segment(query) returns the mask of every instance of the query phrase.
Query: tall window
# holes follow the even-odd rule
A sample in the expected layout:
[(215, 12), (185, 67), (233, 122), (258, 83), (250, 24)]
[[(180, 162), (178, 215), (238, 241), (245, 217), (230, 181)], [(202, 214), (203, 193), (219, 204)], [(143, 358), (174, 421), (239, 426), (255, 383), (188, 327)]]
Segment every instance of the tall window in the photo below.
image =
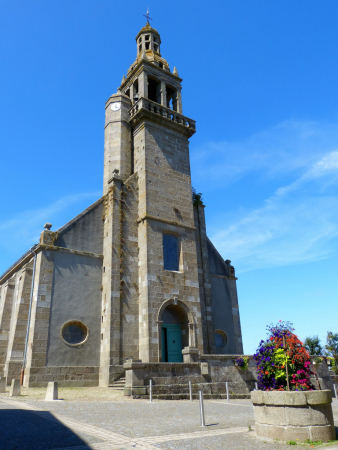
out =
[(163, 234), (163, 252), (164, 266), (164, 270), (179, 271), (179, 250), (178, 239), (176, 236), (168, 234)]

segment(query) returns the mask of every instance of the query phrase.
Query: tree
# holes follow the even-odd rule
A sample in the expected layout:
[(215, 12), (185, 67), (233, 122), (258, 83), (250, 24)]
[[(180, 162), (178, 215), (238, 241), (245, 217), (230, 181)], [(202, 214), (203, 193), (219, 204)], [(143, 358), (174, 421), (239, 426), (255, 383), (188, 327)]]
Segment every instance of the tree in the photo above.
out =
[(327, 335), (325, 348), (325, 352), (327, 356), (330, 356), (338, 360), (338, 333), (335, 333), (335, 334), (328, 330)]
[(323, 351), (323, 348), (322, 348), (320, 339), (319, 339), (318, 335), (314, 336), (310, 336), (305, 338), (304, 344), (305, 348), (309, 351), (310, 355), (322, 355)]

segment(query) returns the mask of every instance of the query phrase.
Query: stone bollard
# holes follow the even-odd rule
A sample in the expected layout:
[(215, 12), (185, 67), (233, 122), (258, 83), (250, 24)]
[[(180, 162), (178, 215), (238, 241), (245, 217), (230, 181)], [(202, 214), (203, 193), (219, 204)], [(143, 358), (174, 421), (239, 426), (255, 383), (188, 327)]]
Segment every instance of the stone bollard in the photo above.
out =
[(57, 400), (58, 398), (58, 383), (56, 382), (48, 382), (46, 395), (45, 400), (48, 401)]
[(6, 377), (0, 377), (0, 393), (5, 393), (6, 391)]
[(20, 396), (20, 379), (12, 379), (9, 395), (11, 397), (16, 396)]

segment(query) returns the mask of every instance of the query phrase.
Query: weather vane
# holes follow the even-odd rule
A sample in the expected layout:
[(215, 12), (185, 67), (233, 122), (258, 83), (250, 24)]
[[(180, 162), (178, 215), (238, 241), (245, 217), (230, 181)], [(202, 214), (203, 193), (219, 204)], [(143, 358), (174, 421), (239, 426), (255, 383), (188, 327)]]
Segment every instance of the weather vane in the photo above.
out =
[(151, 24), (149, 22), (149, 20), (153, 20), (153, 19), (149, 17), (149, 6), (147, 9), (147, 14), (143, 16), (147, 18), (147, 24)]

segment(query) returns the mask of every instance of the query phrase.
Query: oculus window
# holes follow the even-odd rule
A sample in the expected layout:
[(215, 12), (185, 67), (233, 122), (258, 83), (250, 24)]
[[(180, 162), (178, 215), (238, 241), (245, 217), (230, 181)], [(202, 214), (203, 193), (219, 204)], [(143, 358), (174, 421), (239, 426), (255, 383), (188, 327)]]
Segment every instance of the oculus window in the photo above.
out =
[(163, 250), (164, 270), (175, 271), (179, 271), (179, 240), (176, 236), (168, 234), (163, 234)]
[(228, 339), (226, 333), (222, 330), (215, 330), (215, 335), (214, 333), (215, 339), (215, 344), (217, 348), (225, 348), (228, 342)]
[(61, 336), (66, 344), (72, 346), (76, 346), (84, 344), (88, 339), (89, 335), (89, 331), (87, 326), (80, 321), (74, 320), (67, 322), (62, 326), (61, 331)]

